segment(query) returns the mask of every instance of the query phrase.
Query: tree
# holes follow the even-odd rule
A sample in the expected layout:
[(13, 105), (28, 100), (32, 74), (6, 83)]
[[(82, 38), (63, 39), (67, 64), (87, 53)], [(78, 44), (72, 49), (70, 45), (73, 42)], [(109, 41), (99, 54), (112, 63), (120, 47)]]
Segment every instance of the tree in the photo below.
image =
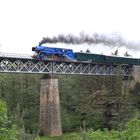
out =
[(8, 122), (7, 112), (6, 103), (0, 100), (0, 140), (17, 140), (18, 132), (15, 125), (10, 124), (10, 122)]
[(118, 55), (118, 49), (116, 49), (115, 52), (110, 53), (113, 55)]
[(133, 56), (131, 55), (126, 51), (124, 54), (124, 56), (128, 57), (129, 56)]
[(89, 49), (88, 50), (87, 48), (86, 53), (91, 53)]

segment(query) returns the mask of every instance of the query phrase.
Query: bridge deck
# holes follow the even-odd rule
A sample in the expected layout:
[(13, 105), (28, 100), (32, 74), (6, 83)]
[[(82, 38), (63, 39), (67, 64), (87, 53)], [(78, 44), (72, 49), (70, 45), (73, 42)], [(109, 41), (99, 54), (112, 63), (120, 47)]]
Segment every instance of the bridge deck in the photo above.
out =
[(56, 74), (72, 74), (91, 75), (120, 75), (127, 76), (131, 75), (133, 66), (129, 65), (118, 65), (106, 64), (108, 65), (102, 64), (98, 64), (87, 62), (79, 62), (73, 61), (75, 62), (69, 61), (39, 61), (33, 60), (31, 56), (27, 55), (8, 54), (1, 54), (0, 52), (0, 72), (4, 72), (27, 73), (37, 73)]

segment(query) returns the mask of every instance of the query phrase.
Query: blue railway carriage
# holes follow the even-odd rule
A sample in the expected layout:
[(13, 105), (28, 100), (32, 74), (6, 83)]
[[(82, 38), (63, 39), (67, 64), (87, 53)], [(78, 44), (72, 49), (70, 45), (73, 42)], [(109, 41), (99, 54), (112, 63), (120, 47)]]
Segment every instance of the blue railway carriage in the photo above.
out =
[(37, 60), (75, 60), (75, 54), (74, 54), (72, 49), (58, 48), (47, 47), (41, 46), (35, 46), (37, 47), (32, 47), (32, 51), (36, 52), (34, 53), (33, 58)]

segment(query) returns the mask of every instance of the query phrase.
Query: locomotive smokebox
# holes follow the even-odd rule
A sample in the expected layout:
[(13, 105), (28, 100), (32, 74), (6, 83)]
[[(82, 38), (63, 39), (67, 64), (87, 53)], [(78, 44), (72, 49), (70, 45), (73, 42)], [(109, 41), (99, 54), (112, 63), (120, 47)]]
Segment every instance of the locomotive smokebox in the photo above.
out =
[(32, 47), (32, 51), (36, 51), (36, 47)]

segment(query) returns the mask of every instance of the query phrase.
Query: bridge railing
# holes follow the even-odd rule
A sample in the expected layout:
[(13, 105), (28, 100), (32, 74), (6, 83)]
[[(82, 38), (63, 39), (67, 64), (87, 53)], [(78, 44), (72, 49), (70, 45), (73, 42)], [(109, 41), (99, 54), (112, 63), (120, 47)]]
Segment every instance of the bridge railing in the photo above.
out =
[(3, 57), (14, 58), (12, 57), (17, 58), (26, 58), (31, 59), (33, 57), (31, 55), (25, 54), (20, 54), (12, 53), (8, 53), (0, 52), (0, 57)]
[(0, 72), (7, 72), (30, 73), (37, 73), (56, 74), (69, 74), (96, 75), (117, 75), (130, 76), (132, 73), (132, 65), (124, 65), (100, 64), (86, 62), (64, 61), (65, 62), (57, 61), (34, 61), (30, 55), (23, 54), (19, 54), (5, 53), (0, 52)]

